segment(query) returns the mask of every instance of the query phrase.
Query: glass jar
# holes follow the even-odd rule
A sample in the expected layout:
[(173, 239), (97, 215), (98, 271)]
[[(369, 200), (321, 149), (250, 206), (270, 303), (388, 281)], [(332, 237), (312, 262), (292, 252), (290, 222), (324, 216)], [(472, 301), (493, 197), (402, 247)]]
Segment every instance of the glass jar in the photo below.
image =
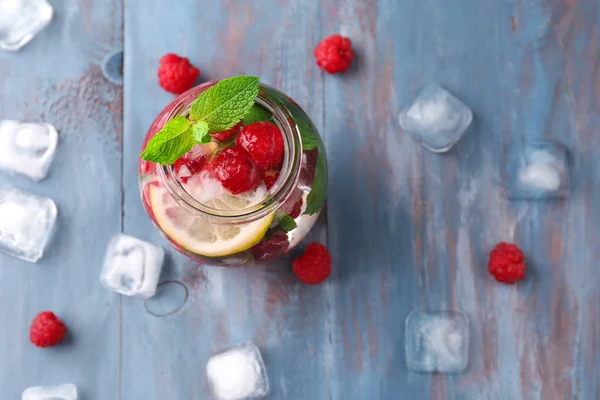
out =
[[(217, 209), (200, 202), (190, 193), (172, 166), (163, 166), (140, 159), (139, 168), (139, 182), (143, 205), (155, 225), (176, 249), (187, 256), (200, 262), (215, 265), (241, 265), (268, 262), (284, 254), (296, 246), (306, 235), (315, 223), (322, 209), (327, 185), (327, 160), (322, 139), (306, 113), (290, 98), (272, 87), (261, 84), (255, 106), (266, 110), (270, 122), (278, 126), (282, 134), (284, 143), (284, 154), (278, 178), (268, 191), (265, 198), (257, 204), (235, 210)], [(191, 89), (176, 98), (156, 118), (149, 129), (142, 146), (142, 152), (151, 138), (163, 128), (167, 121), (177, 116), (187, 115), (192, 104), (201, 93), (217, 82), (209, 82)]]

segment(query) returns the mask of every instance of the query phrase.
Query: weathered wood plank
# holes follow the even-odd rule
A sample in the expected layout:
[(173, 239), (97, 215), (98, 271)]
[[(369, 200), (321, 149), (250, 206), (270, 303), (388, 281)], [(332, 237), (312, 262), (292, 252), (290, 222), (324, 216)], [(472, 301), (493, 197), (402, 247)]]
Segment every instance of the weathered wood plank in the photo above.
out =
[[(238, 341), (253, 340), (263, 349), (272, 387), (272, 398), (309, 399), (329, 397), (330, 385), (325, 378), (332, 367), (326, 347), (329, 340), (328, 313), (331, 285), (311, 288), (299, 284), (292, 275), (290, 258), (272, 266), (247, 269), (227, 269), (199, 266), (170, 250), (171, 261), (163, 278), (183, 281), (190, 290), (190, 297), (185, 307), (176, 315), (157, 319), (145, 313), (139, 302), (123, 299), (123, 379), (122, 398), (160, 398), (187, 399), (208, 397), (203, 365), (211, 353)], [(311, 56), (313, 46), (320, 35), (312, 16), (318, 13), (318, 4), (304, 5), (300, 2), (285, 5), (270, 1), (258, 3), (218, 2), (211, 4), (188, 1), (177, 7), (160, 6), (155, 9), (140, 1), (128, 1), (126, 12), (125, 169), (125, 231), (166, 245), (151, 225), (142, 208), (135, 184), (137, 152), (147, 128), (157, 114), (173, 98), (158, 87), (155, 76), (159, 58), (169, 51), (189, 57), (201, 70), (202, 79), (218, 79), (242, 73), (259, 75), (262, 81), (280, 88), (305, 107), (318, 126), (322, 126), (322, 76), (316, 73), (314, 82), (307, 84), (306, 70), (316, 72)], [(142, 373), (154, 377), (154, 383), (140, 386), (134, 378)], [(149, 28), (156, 25), (178, 27), (166, 35)], [(325, 231), (322, 224), (312, 235), (324, 242)]]
[[(420, 398), (597, 398), (597, 371), (593, 356), (599, 333), (591, 309), (597, 303), (594, 244), (600, 222), (593, 206), (597, 201), (598, 166), (592, 154), (597, 141), (598, 98), (598, 7), (592, 2), (441, 2), (364, 2), (342, 1), (329, 3), (324, 12), (338, 10), (339, 19), (324, 21), (325, 32), (345, 31), (356, 40), (362, 61), (355, 75), (326, 80), (325, 122), (330, 156), (329, 243), (337, 263), (337, 292), (332, 304), (334, 355), (333, 398), (395, 398), (402, 393)], [(472, 323), (471, 365), (464, 375), (453, 377), (408, 374), (403, 361), (403, 320), (414, 308), (455, 309), (466, 311)], [(505, 159), (504, 147), (515, 140), (550, 138), (569, 145), (573, 154), (574, 193), (569, 201), (525, 204), (507, 202), (497, 181)], [(399, 131), (394, 116), (429, 79), (445, 85), (474, 108), (476, 117), (473, 127), (450, 153), (440, 156), (429, 153)], [(486, 273), (487, 254), (497, 241), (513, 239), (513, 231), (529, 257), (531, 272), (526, 282), (511, 288), (494, 283)]]
[[(18, 53), (0, 52), (0, 118), (53, 123), (61, 134), (55, 162), (47, 179), (40, 183), (30, 182), (23, 178), (0, 174), (0, 185), (11, 185), (53, 198), (58, 206), (57, 232), (44, 258), (36, 266), (0, 254), (0, 324), (3, 338), (0, 342), (0, 397), (4, 399), (20, 399), (22, 389), (33, 385), (75, 382), (81, 390), (82, 397), (110, 399), (117, 398), (118, 389), (119, 319), (119, 299), (101, 287), (98, 278), (105, 245), (110, 235), (121, 230), (121, 173), (122, 89), (103, 79), (99, 65), (104, 55), (122, 44), (122, 9), (119, 1), (88, 2), (66, 1), (52, 2), (55, 9), (55, 19), (47, 29)], [(68, 342), (53, 349), (37, 349), (28, 341), (29, 325), (36, 313), (47, 309), (52, 310), (65, 321), (69, 329)]]

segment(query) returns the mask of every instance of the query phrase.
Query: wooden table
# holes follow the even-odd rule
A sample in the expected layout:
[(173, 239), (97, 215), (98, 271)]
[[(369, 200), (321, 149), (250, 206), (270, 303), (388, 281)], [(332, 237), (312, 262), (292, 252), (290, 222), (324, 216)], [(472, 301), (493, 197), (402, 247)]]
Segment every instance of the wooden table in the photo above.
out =
[[(594, 0), (288, 0), (234, 1), (52, 0), (56, 13), (51, 26), (18, 53), (0, 53), (0, 118), (52, 122), (60, 131), (60, 146), (49, 178), (40, 184), (2, 174), (0, 182), (52, 197), (59, 207), (58, 231), (45, 257), (35, 265), (0, 255), (0, 399), (18, 399), (25, 386), (74, 381), (85, 400), (208, 399), (203, 363), (211, 353), (237, 341), (254, 340), (263, 351), (271, 383), (270, 399), (508, 399), (600, 399), (599, 241), (600, 237), (600, 114), (599, 3)], [(334, 259), (334, 271), (327, 283), (314, 287), (299, 284), (290, 271), (290, 258), (268, 267), (225, 269), (199, 265), (170, 250), (163, 279), (183, 282), (190, 294), (182, 310), (163, 319), (149, 315), (140, 299), (121, 297), (104, 289), (97, 280), (108, 237), (122, 231), (167, 247), (146, 216), (139, 199), (136, 164), (141, 141), (154, 116), (173, 98), (157, 86), (156, 69), (159, 58), (168, 51), (187, 56), (202, 70), (202, 80), (249, 73), (286, 92), (304, 107), (322, 133), (328, 149), (330, 181), (327, 210), (310, 239), (326, 241)], [(421, 375), (408, 372), (404, 358), (404, 320), (415, 309), (447, 309), (465, 311), (471, 322), (470, 364), (463, 375)], [(506, 145), (526, 139), (552, 139), (565, 144), (571, 151), (572, 191), (569, 200), (546, 202), (508, 202), (498, 178), (506, 159)], [(431, 154), (398, 128), (395, 116), (429, 80), (444, 85), (473, 108), (475, 120), (463, 139), (446, 155)], [(499, 240), (516, 241), (525, 251), (529, 263), (527, 280), (513, 286), (498, 284), (486, 272), (487, 253)], [(351, 37), (358, 54), (351, 72), (330, 77), (316, 67), (311, 51), (322, 37), (339, 32)], [(44, 309), (54, 310), (69, 327), (68, 343), (49, 349), (37, 349), (28, 342), (28, 325), (35, 314)], [(121, 87), (104, 79), (100, 66), (106, 55), (125, 45), (125, 86)]]

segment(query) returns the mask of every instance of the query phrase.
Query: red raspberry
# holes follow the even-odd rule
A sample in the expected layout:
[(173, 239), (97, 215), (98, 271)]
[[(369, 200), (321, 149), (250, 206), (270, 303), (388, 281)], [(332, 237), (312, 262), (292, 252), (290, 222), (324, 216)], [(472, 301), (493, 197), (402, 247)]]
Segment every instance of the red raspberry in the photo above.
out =
[(331, 274), (331, 257), (326, 247), (319, 243), (313, 242), (308, 245), (304, 254), (298, 258), (293, 263), (293, 271), (302, 282), (313, 285), (318, 284), (325, 280)]
[(214, 172), (218, 180), (222, 183), (223, 187), (233, 194), (240, 194), (254, 189), (260, 185), (260, 176), (258, 171), (255, 166), (251, 163), (246, 154), (241, 148), (235, 146), (226, 149), (217, 156), (209, 165), (209, 169)]
[(345, 71), (350, 68), (354, 55), (352, 48), (352, 44), (350, 39), (336, 34), (323, 39), (314, 50), (314, 56), (319, 67), (331, 74)]
[(489, 272), (500, 282), (511, 284), (523, 279), (525, 275), (526, 265), (523, 253), (516, 245), (501, 242), (490, 252), (490, 259), (488, 267)]
[(195, 82), (201, 72), (191, 64), (190, 65), (189, 59), (181, 57), (172, 53), (170, 53), (163, 56), (160, 60), (158, 72), (159, 83), (162, 88), (167, 91), (174, 94), (180, 94), (193, 87)]
[(292, 210), (289, 214), (290, 217), (294, 219), (298, 218), (300, 215), (302, 210), (303, 200), (301, 197), (294, 205)]
[(184, 184), (186, 183), (190, 177), (199, 173), (207, 162), (213, 155), (214, 147), (209, 144), (207, 145), (199, 144), (194, 147), (186, 154), (180, 158), (173, 164), (173, 168), (176, 174)]
[(279, 177), (280, 173), (280, 169), (269, 169), (263, 173), (263, 180), (268, 190), (270, 190), (276, 182)]
[(288, 235), (284, 232), (278, 232), (274, 234), (267, 240), (262, 241), (250, 249), (250, 251), (253, 255), (256, 262), (265, 262), (274, 259), (283, 254), (289, 245)]
[(239, 131), (241, 127), (242, 121), (241, 121), (235, 125), (230, 129), (226, 131), (216, 133), (212, 134), (211, 135), (212, 138), (220, 142), (224, 142), (228, 141), (236, 135)]
[(319, 152), (318, 148), (316, 147), (313, 149), (304, 151), (303, 153), (301, 170), (300, 175), (300, 184), (311, 186), (314, 181)]
[(140, 158), (140, 162), (139, 167), (142, 174), (151, 174), (155, 173), (155, 165), (154, 163)]
[(264, 171), (279, 164), (283, 158), (284, 148), (283, 137), (278, 127), (267, 122), (257, 122), (243, 127), (236, 139), (236, 144), (246, 150), (251, 161), (262, 171)]
[(53, 346), (61, 342), (66, 336), (67, 329), (63, 322), (55, 316), (55, 314), (49, 311), (43, 311), (36, 316), (33, 321), (30, 328), (30, 340), (36, 347), (48, 347)]

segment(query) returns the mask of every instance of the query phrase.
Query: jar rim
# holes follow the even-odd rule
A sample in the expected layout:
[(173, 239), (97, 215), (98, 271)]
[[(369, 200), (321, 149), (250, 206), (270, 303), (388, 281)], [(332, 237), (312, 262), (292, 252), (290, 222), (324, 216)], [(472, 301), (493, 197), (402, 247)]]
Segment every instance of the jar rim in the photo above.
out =
[[(178, 204), (195, 216), (206, 219), (215, 224), (240, 224), (247, 223), (261, 219), (276, 211), (291, 195), (299, 180), (302, 158), (302, 142), (299, 129), (292, 114), (281, 102), (271, 97), (263, 88), (275, 90), (267, 85), (260, 84), (256, 103), (263, 107), (272, 114), (275, 122), (280, 129), (284, 140), (284, 154), (280, 177), (261, 202), (240, 210), (221, 210), (210, 207), (196, 200), (184, 187), (171, 165), (163, 166), (157, 165), (158, 174), (168, 192)], [(180, 95), (173, 103), (172, 109), (164, 120), (165, 124), (174, 117), (187, 114), (192, 104), (201, 93), (218, 82), (210, 81), (197, 86)]]

